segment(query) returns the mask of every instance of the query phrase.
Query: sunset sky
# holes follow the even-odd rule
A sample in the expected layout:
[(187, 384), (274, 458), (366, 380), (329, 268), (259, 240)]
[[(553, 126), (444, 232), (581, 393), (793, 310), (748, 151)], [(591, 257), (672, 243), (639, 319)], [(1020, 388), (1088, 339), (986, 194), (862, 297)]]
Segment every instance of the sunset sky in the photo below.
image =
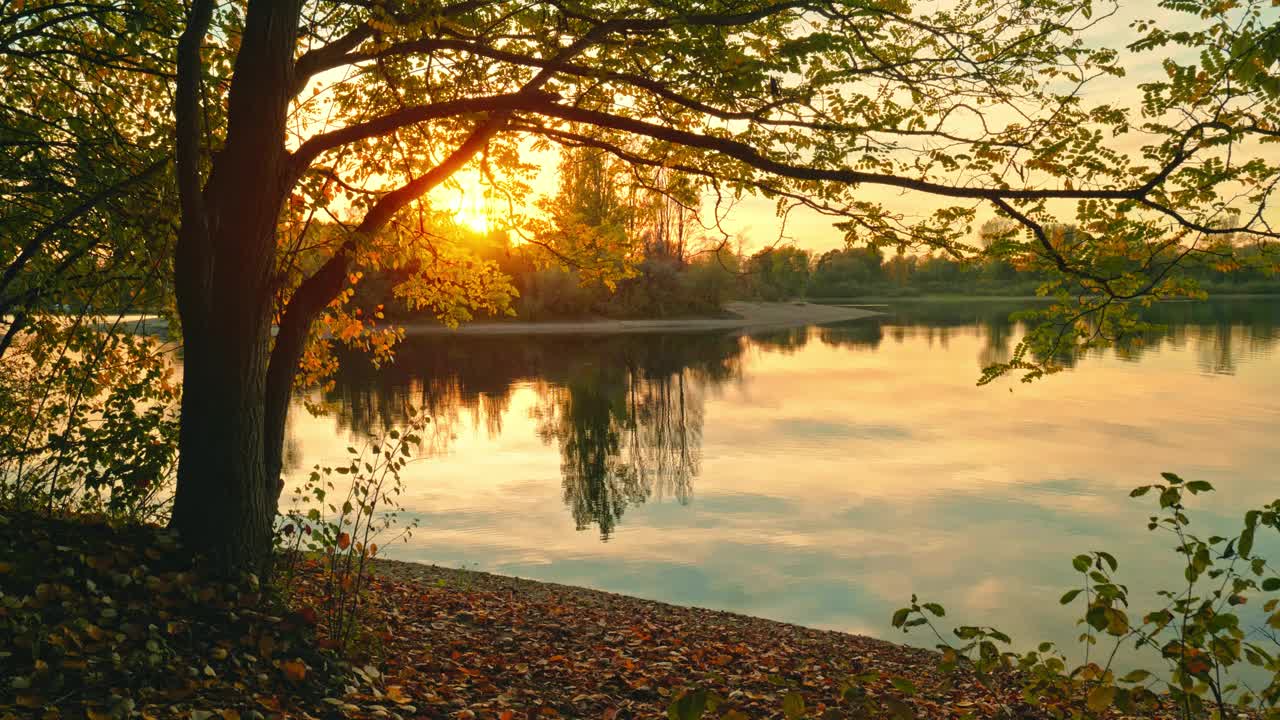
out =
[[(1093, 81), (1084, 95), (1086, 104), (1110, 103), (1136, 97), (1136, 85), (1166, 77), (1159, 61), (1166, 54), (1162, 52), (1135, 54), (1124, 48), (1138, 37), (1131, 25), (1137, 19), (1156, 19), (1166, 27), (1192, 26), (1191, 15), (1158, 8), (1153, 0), (1124, 2), (1112, 17), (1102, 19), (1082, 36), (1089, 45), (1117, 49), (1128, 76), (1121, 78), (1104, 77)], [(774, 201), (749, 195), (736, 204), (723, 219), (722, 228), (735, 238), (742, 238), (745, 251), (750, 252), (778, 242), (791, 243), (817, 253), (843, 247), (842, 232), (832, 227), (832, 220), (806, 208), (792, 210), (784, 224)], [(453, 211), (462, 224), (477, 230), (487, 229), (486, 202), (474, 172), (459, 173), (457, 182), (438, 189), (432, 196), (434, 202)], [(868, 185), (859, 191), (861, 197), (881, 202), (890, 210), (921, 218), (948, 204), (938, 198), (920, 193)], [(534, 182), (535, 192), (544, 195), (554, 193), (556, 186), (556, 153), (548, 152), (545, 160), (537, 161), (544, 169)], [(1127, 148), (1135, 153), (1149, 140), (1136, 132), (1127, 139)], [(979, 217), (975, 227), (994, 214), (988, 203), (975, 202)], [(1056, 208), (1067, 218), (1074, 212), (1070, 203), (1060, 203)], [(916, 12), (926, 12), (934, 6), (947, 3), (915, 3)], [(704, 222), (711, 220), (711, 203), (707, 201)], [(1270, 10), (1280, 22), (1280, 7)]]

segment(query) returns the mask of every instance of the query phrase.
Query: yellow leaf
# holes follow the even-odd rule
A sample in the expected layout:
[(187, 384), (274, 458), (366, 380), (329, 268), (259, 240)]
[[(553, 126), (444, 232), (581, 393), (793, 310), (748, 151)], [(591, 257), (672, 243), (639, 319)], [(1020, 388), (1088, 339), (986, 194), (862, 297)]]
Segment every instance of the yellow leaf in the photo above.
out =
[(1092, 690), (1088, 695), (1086, 702), (1088, 708), (1094, 712), (1099, 713), (1111, 706), (1116, 694), (1116, 687), (1108, 685), (1100, 685)]

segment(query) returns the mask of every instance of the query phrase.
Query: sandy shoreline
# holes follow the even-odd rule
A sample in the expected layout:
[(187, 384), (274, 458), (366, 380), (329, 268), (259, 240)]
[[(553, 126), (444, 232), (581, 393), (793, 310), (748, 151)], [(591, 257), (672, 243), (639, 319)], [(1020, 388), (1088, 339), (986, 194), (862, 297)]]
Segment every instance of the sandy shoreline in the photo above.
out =
[[(505, 335), (606, 334), (712, 331), (721, 330), (770, 330), (849, 321), (884, 314), (867, 308), (797, 302), (733, 302), (726, 305), (727, 317), (707, 318), (612, 320), (608, 319), (556, 322), (535, 322), (517, 321), (467, 323), (453, 330), (436, 323), (392, 323), (404, 328), (406, 335), (465, 335), (472, 336)], [(134, 334), (168, 337), (168, 323), (164, 318), (139, 315), (127, 317), (118, 327)]]
[(407, 334), (482, 335), (585, 334), (611, 334), (665, 332), (689, 332), (723, 330), (766, 330), (849, 321), (882, 314), (865, 308), (815, 304), (802, 302), (731, 302), (724, 307), (733, 317), (711, 318), (612, 320), (607, 319), (559, 322), (525, 322), (521, 321), (468, 323), (455, 329), (427, 323), (403, 325)]

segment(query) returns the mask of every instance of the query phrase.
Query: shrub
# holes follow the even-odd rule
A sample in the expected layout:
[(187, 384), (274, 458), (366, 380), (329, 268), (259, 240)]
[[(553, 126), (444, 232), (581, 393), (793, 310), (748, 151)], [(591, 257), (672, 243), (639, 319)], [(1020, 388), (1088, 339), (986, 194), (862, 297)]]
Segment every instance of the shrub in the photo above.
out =
[[(1101, 654), (1086, 654), (1083, 662), (1070, 669), (1066, 656), (1050, 643), (1041, 643), (1036, 650), (1020, 654), (1000, 648), (1012, 644), (1009, 637), (992, 627), (964, 626), (954, 629), (958, 644), (945, 641), (933, 622), (946, 614), (941, 605), (916, 601), (894, 613), (893, 625), (906, 631), (918, 627), (930, 628), (939, 637), (943, 669), (952, 670), (963, 665), (986, 677), (1005, 672), (1021, 685), (1023, 697), (1055, 717), (1103, 716), (1113, 708), (1131, 714), (1163, 705), (1185, 719), (1212, 714), (1225, 719), (1241, 708), (1260, 708), (1267, 718), (1280, 718), (1280, 597), (1280, 576), (1266, 558), (1254, 553), (1256, 533), (1269, 528), (1280, 532), (1280, 500), (1245, 513), (1241, 530), (1233, 537), (1213, 536), (1204, 538), (1192, 532), (1185, 500), (1213, 489), (1207, 481), (1186, 481), (1172, 473), (1163, 473), (1164, 482), (1135, 488), (1131, 497), (1156, 497), (1159, 511), (1148, 519), (1148, 530), (1170, 534), (1183, 569), (1173, 588), (1157, 591), (1164, 604), (1143, 614), (1130, 610), (1131, 590), (1117, 580), (1118, 559), (1103, 550), (1075, 556), (1071, 564), (1081, 577), (1081, 586), (1068, 590), (1059, 600), (1065, 606), (1079, 601), (1083, 611), (1081, 641), (1087, 649), (1106, 643)], [(1135, 669), (1122, 674), (1113, 666), (1118, 650), (1126, 643), (1156, 651), (1164, 666), (1157, 669)], [(1250, 687), (1232, 677), (1241, 666), (1253, 666), (1269, 678), (1264, 687)], [(1247, 628), (1238, 611), (1256, 600), (1266, 615), (1263, 627)]]
[[(379, 544), (408, 539), (416, 522), (401, 526), (398, 519), (403, 510), (398, 500), (405, 487), (400, 473), (413, 454), (411, 448), (421, 444), (418, 434), (426, 421), (410, 415), (409, 432), (391, 431), (383, 438), (372, 437), (363, 449), (348, 447), (349, 464), (337, 467), (315, 467), (305, 482), (294, 488), (292, 507), (280, 516), (275, 546), (280, 553), (279, 586), (286, 595), (291, 594), (300, 562), (310, 562), (319, 565), (321, 607), (307, 609), (319, 622), (327, 644), (348, 653), (363, 639), (361, 615), (372, 559), (379, 553)], [(334, 475), (348, 478), (341, 504), (333, 496), (338, 490)]]

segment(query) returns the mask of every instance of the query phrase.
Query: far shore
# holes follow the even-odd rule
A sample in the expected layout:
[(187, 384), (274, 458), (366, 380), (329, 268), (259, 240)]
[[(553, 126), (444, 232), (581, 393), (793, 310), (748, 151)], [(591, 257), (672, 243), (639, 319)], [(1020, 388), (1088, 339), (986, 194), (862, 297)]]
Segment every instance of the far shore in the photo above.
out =
[[(473, 322), (450, 328), (433, 321), (394, 323), (404, 328), (407, 335), (463, 335), (467, 336), (585, 334), (625, 334), (724, 331), (763, 331), (852, 321), (884, 314), (894, 305), (970, 303), (1026, 303), (1051, 302), (1057, 298), (1038, 296), (934, 294), (913, 296), (864, 296), (844, 298), (815, 298), (780, 302), (738, 301), (727, 303), (722, 314), (714, 317), (653, 318), (624, 320), (603, 318), (561, 321), (530, 321), (517, 319)], [(107, 324), (137, 334), (167, 337), (169, 323), (163, 318), (146, 314), (131, 314)], [(1280, 294), (1254, 293), (1226, 294), (1211, 294), (1208, 300), (1239, 300), (1280, 298)], [(1178, 297), (1164, 302), (1197, 302)], [(5, 318), (0, 318), (0, 328), (4, 327)]]
[(829, 305), (797, 301), (793, 302), (732, 302), (725, 305), (726, 315), (722, 317), (620, 320), (605, 319), (574, 321), (536, 322), (522, 321), (469, 323), (453, 329), (432, 323), (404, 324), (405, 332), (410, 335), (440, 334), (453, 335), (606, 334), (673, 332), (689, 332), (723, 330), (769, 330), (850, 321), (883, 314), (867, 308)]

